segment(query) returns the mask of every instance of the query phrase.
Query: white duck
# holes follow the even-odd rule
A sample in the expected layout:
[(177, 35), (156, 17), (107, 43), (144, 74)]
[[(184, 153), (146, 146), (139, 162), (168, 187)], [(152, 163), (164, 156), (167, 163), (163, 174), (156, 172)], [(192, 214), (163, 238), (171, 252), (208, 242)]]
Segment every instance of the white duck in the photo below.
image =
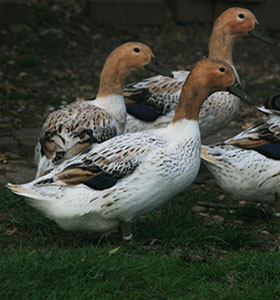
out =
[[(154, 76), (126, 86), (124, 92), (126, 105), (128, 114), (125, 132), (133, 132), (151, 128), (166, 127), (170, 122), (174, 115), (176, 106), (185, 80), (189, 74), (189, 71), (173, 71), (174, 78), (166, 78), (162, 76)], [(261, 39), (267, 42), (273, 41), (263, 33), (254, 14), (247, 9), (241, 8), (229, 8), (218, 17), (215, 22), (212, 31), (209, 44), (209, 58), (220, 59), (225, 61), (233, 66), (232, 53), (234, 45), (237, 39), (244, 36), (251, 35)], [(200, 111), (199, 118), (201, 136), (204, 137), (214, 133), (224, 127), (233, 117), (239, 106), (239, 99), (235, 96), (227, 92), (217, 92), (209, 97), (204, 103)]]
[(243, 98), (248, 97), (241, 89), (235, 78), (234, 72), (230, 66), (223, 61), (203, 59), (196, 65), (183, 88), (173, 121), (168, 127), (155, 130), (124, 134), (113, 138), (102, 143), (93, 145), (89, 151), (64, 162), (44, 176), (40, 177), (29, 183), (20, 185), (8, 184), (8, 188), (15, 193), (28, 198), (28, 203), (43, 213), (48, 217), (56, 221), (58, 225), (67, 230), (89, 230), (101, 232), (122, 226), (124, 238), (129, 239), (131, 234), (127, 225), (133, 218), (151, 211), (179, 193), (193, 182), (198, 172), (200, 164), (200, 149), (201, 145), (198, 118), (200, 107), (208, 95), (218, 90), (229, 90), (236, 93)]
[(124, 132), (126, 121), (126, 109), (124, 104), (123, 89), (124, 81), (131, 72), (147, 69), (166, 76), (174, 76), (156, 60), (152, 51), (147, 45), (137, 42), (130, 42), (122, 45), (114, 50), (108, 57), (101, 72), (99, 89), (96, 100), (75, 102), (51, 113), (43, 125), (35, 151), (35, 159), (38, 165), (36, 178), (40, 176), (48, 169), (66, 159), (68, 159), (87, 149), (94, 143), (99, 143), (111, 138)]
[(220, 186), (226, 191), (235, 199), (270, 203), (274, 205), (276, 215), (280, 217), (280, 95), (271, 97), (266, 103), (265, 107), (257, 108), (267, 115), (267, 119), (244, 131), (236, 136), (221, 143), (209, 146), (202, 146), (202, 160), (215, 178)]

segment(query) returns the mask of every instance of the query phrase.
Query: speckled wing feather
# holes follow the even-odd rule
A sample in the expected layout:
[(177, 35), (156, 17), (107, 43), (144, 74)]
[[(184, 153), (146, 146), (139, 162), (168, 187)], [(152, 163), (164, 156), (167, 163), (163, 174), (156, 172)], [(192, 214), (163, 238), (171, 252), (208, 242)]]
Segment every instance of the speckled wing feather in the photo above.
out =
[(202, 150), (201, 154), (202, 160), (217, 181), (221, 188), (228, 192), (235, 199), (260, 201), (261, 202), (274, 202), (277, 195), (280, 195), (280, 163), (278, 160), (270, 159), (256, 151), (244, 149), (221, 143), (208, 146), (202, 146)]
[(269, 110), (262, 107), (258, 109), (267, 114), (268, 118), (264, 121), (258, 123), (252, 127), (242, 132), (236, 136), (232, 138), (225, 141), (225, 143), (241, 148), (255, 150), (269, 158), (280, 160), (280, 111)]
[[(127, 117), (125, 132), (133, 132), (156, 128), (162, 128), (167, 126), (172, 121), (181, 92), (182, 87), (190, 72), (188, 71), (177, 71), (173, 72), (174, 78), (169, 78), (160, 76), (156, 76), (149, 78), (137, 83), (133, 83), (127, 86), (125, 90), (125, 101), (128, 114)], [(218, 131), (225, 126), (234, 116), (239, 106), (240, 99), (226, 91), (222, 91), (211, 94), (202, 106), (199, 115), (199, 120), (201, 135), (203, 138)]]
[(172, 78), (161, 76), (161, 75), (148, 78), (140, 82), (128, 84), (125, 88), (124, 93), (127, 112), (139, 120), (150, 122), (155, 121), (160, 115), (164, 115), (175, 108), (178, 102), (180, 93), (185, 80), (189, 74), (189, 71), (177, 71), (173, 73), (174, 77)]
[(86, 102), (76, 102), (65, 107), (50, 114), (44, 124), (40, 135), (39, 142), (41, 146), (41, 154), (52, 160), (54, 164), (61, 162), (62, 159), (66, 158), (68, 159), (87, 149), (93, 143), (100, 143), (119, 134), (117, 124), (112, 116), (101, 108), (95, 106)]
[[(153, 148), (157, 144), (166, 143), (151, 134), (129, 134), (116, 137), (112, 140), (109, 140), (99, 145), (94, 145), (90, 151), (81, 155), (77, 156), (70, 160), (61, 164), (55, 173), (51, 172), (52, 176), (52, 179), (48, 178), (48, 183), (55, 182), (59, 184), (71, 186), (71, 185), (84, 184), (93, 189), (97, 190), (101, 190), (109, 188), (113, 186), (121, 179), (134, 172), (137, 167), (139, 166), (146, 156)], [(41, 182), (37, 182), (38, 185), (46, 183), (45, 179)]]

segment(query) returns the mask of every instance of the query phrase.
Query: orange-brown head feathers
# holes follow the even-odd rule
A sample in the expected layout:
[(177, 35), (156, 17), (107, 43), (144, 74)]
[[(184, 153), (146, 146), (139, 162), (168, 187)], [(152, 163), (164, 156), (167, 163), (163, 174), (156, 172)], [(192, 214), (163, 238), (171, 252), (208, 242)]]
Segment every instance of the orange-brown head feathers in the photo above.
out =
[(234, 91), (231, 92), (243, 98), (247, 96), (241, 89), (236, 79), (234, 71), (230, 65), (223, 61), (215, 59), (202, 59), (197, 63), (184, 84), (176, 110), (174, 120), (173, 118), (173, 123), (183, 119), (193, 120), (197, 120), (201, 106), (208, 96), (214, 92), (228, 90), (234, 86)]
[(192, 77), (195, 81), (195, 84), (202, 84), (201, 88), (207, 90), (208, 95), (216, 91), (221, 91), (225, 90), (235, 95), (246, 102), (250, 104), (254, 104), (254, 102), (242, 89), (238, 81), (234, 70), (231, 65), (222, 60), (214, 59), (201, 59), (196, 65), (192, 73)]
[(258, 22), (254, 14), (249, 10), (244, 8), (240, 8), (234, 7), (235, 8), (230, 8), (223, 12), (216, 20), (214, 24), (213, 31), (215, 27), (217, 27), (226, 32), (226, 33), (236, 37), (246, 36), (250, 32), (254, 29), (256, 22), (258, 25)]
[(221, 60), (215, 59), (208, 59), (204, 58), (199, 61), (195, 66), (190, 75), (188, 80), (191, 80), (193, 86), (197, 86), (201, 89), (207, 89), (209, 94), (214, 92), (218, 90), (224, 90), (229, 86), (233, 85), (236, 79), (235, 74), (231, 66), (225, 62)]
[(100, 85), (99, 89), (98, 96), (99, 97), (107, 96), (113, 94), (122, 94), (123, 85), (126, 78), (130, 73), (134, 71), (147, 69), (163, 75), (173, 77), (172, 73), (161, 65), (156, 59), (150, 47), (142, 43), (138, 42), (128, 42), (113, 50), (110, 54), (106, 60), (100, 78)]
[(116, 64), (120, 68), (125, 68), (128, 72), (139, 69), (139, 70), (143, 70), (145, 65), (149, 64), (151, 57), (155, 57), (153, 53), (149, 46), (139, 42), (129, 42), (120, 46), (111, 52), (106, 61), (107, 62)]
[(233, 46), (236, 40), (240, 37), (250, 35), (260, 39), (265, 42), (273, 44), (272, 39), (264, 33), (257, 20), (254, 14), (250, 10), (242, 8), (238, 8), (230, 8), (223, 12), (216, 20), (213, 27), (210, 39), (209, 48), (209, 58), (213, 58), (225, 60), (225, 61), (233, 65), (232, 58), (232, 52)]

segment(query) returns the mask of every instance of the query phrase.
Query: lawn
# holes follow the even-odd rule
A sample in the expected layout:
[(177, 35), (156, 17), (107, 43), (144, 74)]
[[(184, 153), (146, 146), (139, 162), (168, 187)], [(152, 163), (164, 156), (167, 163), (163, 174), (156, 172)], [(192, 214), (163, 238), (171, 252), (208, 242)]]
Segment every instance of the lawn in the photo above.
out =
[[(280, 299), (280, 285), (279, 222), (271, 213), (270, 208), (253, 205), (240, 206), (226, 197), (219, 201), (218, 207), (214, 207), (221, 195), (221, 191), (217, 189), (201, 191), (200, 186), (193, 185), (191, 189), (181, 194), (160, 209), (147, 216), (138, 219), (133, 222), (134, 243), (124, 243), (117, 232), (112, 232), (108, 237), (91, 233), (65, 232), (55, 224), (27, 205), (21, 197), (14, 196), (3, 187), (1, 191), (1, 217), (0, 235), (1, 253), (0, 262), (1, 266), (0, 277), (1, 286), (0, 295), (1, 299)], [(198, 206), (197, 202), (204, 202), (204, 209), (201, 213), (203, 206)]]

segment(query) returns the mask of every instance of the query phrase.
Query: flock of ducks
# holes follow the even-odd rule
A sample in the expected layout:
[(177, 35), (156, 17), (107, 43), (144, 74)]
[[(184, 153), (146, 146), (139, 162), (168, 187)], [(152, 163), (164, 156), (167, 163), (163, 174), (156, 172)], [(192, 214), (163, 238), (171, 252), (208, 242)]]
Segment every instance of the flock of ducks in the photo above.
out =
[[(121, 226), (124, 240), (130, 240), (132, 236), (128, 223), (135, 217), (145, 214), (158, 207), (188, 187), (198, 175), (201, 158), (221, 187), (238, 199), (272, 202), (275, 206), (276, 213), (280, 212), (280, 144), (280, 95), (271, 97), (260, 110), (268, 116), (266, 120), (228, 140), (211, 146), (201, 146), (201, 138), (217, 132), (231, 120), (238, 108), (240, 99), (252, 104), (252, 101), (240, 86), (240, 81), (232, 60), (233, 45), (239, 37), (251, 35), (271, 44), (272, 40), (262, 31), (254, 14), (247, 9), (239, 8), (230, 8), (221, 14), (214, 23), (209, 44), (209, 57), (201, 59), (191, 71), (178, 71), (170, 72), (157, 61), (152, 51), (147, 45), (137, 42), (128, 42), (115, 49), (108, 57), (101, 72), (99, 89), (96, 99), (82, 102), (75, 102), (51, 113), (43, 125), (35, 150), (35, 158), (37, 165), (36, 178), (31, 182), (19, 185), (9, 183), (7, 187), (15, 193), (26, 197), (28, 203), (66, 230), (85, 230), (105, 232)], [(161, 74), (141, 81), (124, 86), (125, 79), (132, 73), (145, 69)]]

